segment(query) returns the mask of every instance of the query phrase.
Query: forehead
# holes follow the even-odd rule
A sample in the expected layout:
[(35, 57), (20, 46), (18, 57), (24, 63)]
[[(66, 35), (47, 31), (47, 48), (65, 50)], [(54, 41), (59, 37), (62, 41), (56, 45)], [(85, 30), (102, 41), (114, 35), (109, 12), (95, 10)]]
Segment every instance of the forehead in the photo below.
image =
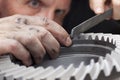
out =
[(68, 8), (71, 2), (71, 0), (56, 0), (56, 4), (57, 4), (62, 7), (67, 8)]
[(64, 8), (68, 8), (71, 2), (71, 0), (38, 0), (41, 1), (47, 4), (48, 5), (55, 5), (62, 8), (63, 7)]

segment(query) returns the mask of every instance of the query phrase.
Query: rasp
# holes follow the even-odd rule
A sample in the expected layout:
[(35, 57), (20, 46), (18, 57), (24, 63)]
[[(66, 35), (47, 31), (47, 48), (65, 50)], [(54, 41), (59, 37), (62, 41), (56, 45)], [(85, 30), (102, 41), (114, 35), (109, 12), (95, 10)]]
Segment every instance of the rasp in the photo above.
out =
[(81, 23), (72, 29), (71, 33), (71, 37), (74, 38), (79, 36), (80, 34), (81, 33), (82, 33), (93, 27), (103, 21), (107, 18), (110, 18), (112, 16), (113, 10), (114, 9), (110, 9), (101, 14), (96, 15)]

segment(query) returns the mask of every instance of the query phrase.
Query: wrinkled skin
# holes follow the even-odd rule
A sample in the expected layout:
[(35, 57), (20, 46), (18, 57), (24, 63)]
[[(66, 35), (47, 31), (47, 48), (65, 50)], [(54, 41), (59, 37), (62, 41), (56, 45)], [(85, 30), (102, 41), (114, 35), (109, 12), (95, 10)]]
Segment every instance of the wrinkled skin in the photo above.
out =
[(32, 55), (34, 60), (36, 64), (39, 64), (42, 59), (47, 51), (51, 58), (56, 58), (58, 56), (60, 44), (59, 45), (59, 41), (60, 43), (65, 45), (68, 46), (71, 44), (71, 40), (69, 40), (69, 35), (67, 33), (61, 26), (54, 22), (44, 17), (35, 17), (19, 15), (13, 15), (15, 16), (8, 17), (0, 20), (0, 39), (0, 44), (4, 44), (2, 45), (0, 45), (0, 53), (1, 55), (6, 53), (10, 53), (14, 55), (17, 58), (22, 61), (25, 65), (29, 65), (32, 64), (31, 56), (29, 55)]
[[(62, 24), (62, 21), (65, 15), (68, 13), (70, 4), (71, 1), (69, 0), (11, 0), (0, 0), (0, 18), (1, 16), (0, 23), (0, 44), (2, 44), (4, 45), (0, 45), (0, 55), (6, 54), (9, 53), (13, 55), (18, 59), (22, 61), (25, 65), (29, 66), (30, 65), (35, 61), (36, 64), (39, 64), (42, 60), (47, 51), (51, 58), (56, 58), (59, 54), (60, 43), (61, 44), (66, 46), (70, 46), (72, 42), (69, 36), (69, 34), (58, 24)], [(31, 58), (31, 55), (33, 57), (33, 61)], [(22, 14), (20, 15), (15, 15), (17, 14)], [(6, 17), (9, 16), (11, 17)]]

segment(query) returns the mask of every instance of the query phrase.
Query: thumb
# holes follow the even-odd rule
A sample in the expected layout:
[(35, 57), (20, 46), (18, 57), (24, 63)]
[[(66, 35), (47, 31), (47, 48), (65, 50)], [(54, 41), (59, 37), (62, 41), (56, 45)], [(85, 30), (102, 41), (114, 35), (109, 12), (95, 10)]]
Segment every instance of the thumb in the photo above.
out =
[(105, 4), (106, 0), (90, 0), (89, 3), (90, 3), (90, 7), (96, 14), (100, 14), (104, 12)]

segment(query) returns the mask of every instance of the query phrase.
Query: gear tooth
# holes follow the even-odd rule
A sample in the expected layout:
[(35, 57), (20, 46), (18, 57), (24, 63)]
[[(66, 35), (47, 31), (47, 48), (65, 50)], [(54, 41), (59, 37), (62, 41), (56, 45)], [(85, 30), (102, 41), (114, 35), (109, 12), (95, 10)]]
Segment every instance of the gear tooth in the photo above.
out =
[(114, 80), (114, 77), (116, 77), (116, 79), (120, 79), (119, 78), (120, 73), (117, 72), (115, 67), (114, 66), (111, 72), (110, 76), (107, 77), (105, 76), (103, 71), (100, 72), (100, 75), (99, 75), (97, 80)]
[(108, 36), (106, 42), (110, 42), (110, 38), (109, 40)]
[(99, 36), (97, 34), (95, 37), (95, 40), (99, 40)]
[(92, 59), (90, 60), (90, 64), (95, 63), (95, 61), (96, 60)]
[(103, 35), (101, 38), (101, 41), (105, 41), (105, 39)]
[[(70, 73), (71, 76), (69, 76), (70, 78), (68, 79), (73, 80), (83, 80), (84, 77), (84, 80), (109, 80), (120, 79), (120, 45), (120, 36), (114, 36), (111, 34), (95, 33), (81, 33), (77, 38), (76, 36), (76, 40), (73, 40), (73, 44), (70, 48), (62, 47), (61, 48), (60, 53), (64, 53), (57, 59), (60, 61), (55, 60), (55, 63), (54, 61), (49, 63), (50, 62), (46, 62), (48, 63), (48, 67), (52, 64), (53, 67), (51, 67), (53, 72), (61, 73), (64, 71), (65, 74), (69, 74)], [(62, 69), (63, 69), (61, 72), (61, 67), (59, 72), (54, 68), (54, 64), (58, 66), (62, 66)], [(69, 63), (69, 62), (65, 60), (73, 61), (71, 60), (72, 59), (74, 60), (68, 69), (69, 72), (66, 71), (67, 67), (68, 67), (67, 63)], [(85, 54), (83, 55), (87, 54), (87, 56), (79, 55), (76, 54)], [(86, 60), (79, 60), (80, 58), (84, 58)], [(62, 64), (60, 60), (64, 60), (63, 65)], [(47, 68), (47, 65), (46, 65), (41, 68)], [(63, 79), (65, 79), (67, 75), (63, 75), (65, 76)], [(3, 61), (2, 58), (0, 57), (0, 60)], [(49, 80), (49, 73), (48, 75), (47, 74)], [(62, 78), (62, 77), (60, 78), (58, 78), (58, 80)], [(77, 60), (78, 62), (74, 62)], [(46, 79), (48, 78), (44, 78), (42, 79)], [(2, 64), (4, 62), (0, 63)], [(99, 54), (102, 53), (104, 54)], [(63, 57), (64, 59), (61, 58)], [(53, 70), (55, 69), (56, 71)], [(83, 46), (83, 50), (82, 48)], [(96, 59), (97, 57), (97, 61)], [(75, 63), (75, 65), (73, 64)], [(27, 68), (26, 66), (25, 68)], [(55, 74), (57, 73), (53, 73)], [(56, 78), (55, 80), (57, 80)], [(77, 55), (74, 55), (75, 54)], [(3, 66), (4, 68), (4, 65)], [(1, 68), (2, 70), (2, 67)], [(51, 75), (51, 72), (50, 73)]]
[(81, 33), (79, 37), (80, 40), (87, 40), (89, 35), (82, 33)]
[(102, 63), (101, 62), (103, 61), (103, 57), (100, 56), (98, 60), (98, 62)]
[(116, 42), (113, 38), (112, 40), (112, 44), (116, 45)]
[(90, 63), (89, 65), (93, 67), (94, 63), (95, 65), (95, 61), (96, 60), (92, 59), (91, 58)]
[(90, 35), (89, 34), (88, 40), (93, 40), (92, 36)]
[(116, 41), (114, 41), (114, 45), (117, 45)]
[(79, 39), (81, 40), (85, 40), (85, 37), (84, 36), (80, 36)]
[(80, 34), (79, 37), (80, 40), (84, 40), (85, 39), (84, 34)]
[(111, 36), (109, 39), (109, 40), (111, 44), (114, 44), (114, 40)]
[(105, 58), (110, 58), (111, 56), (108, 52), (105, 56)]
[[(111, 72), (110, 76), (104, 77), (103, 76), (102, 80), (111, 80), (118, 79), (119, 80), (119, 77), (120, 73), (116, 71), (116, 70), (115, 66), (114, 66)], [(99, 78), (98, 80), (100, 80)], [(117, 78), (114, 78), (115, 77)]]
[(111, 43), (114, 44), (114, 40), (112, 39), (111, 38)]

